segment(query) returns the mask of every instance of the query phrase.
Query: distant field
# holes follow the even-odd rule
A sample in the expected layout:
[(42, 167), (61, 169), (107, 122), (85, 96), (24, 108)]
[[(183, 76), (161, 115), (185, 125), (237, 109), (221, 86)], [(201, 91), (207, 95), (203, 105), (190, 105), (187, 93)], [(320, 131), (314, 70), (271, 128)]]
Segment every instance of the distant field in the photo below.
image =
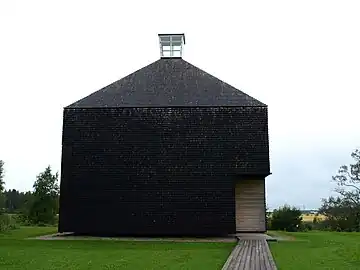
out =
[(280, 235), (287, 237), (291, 237), (292, 241), (287, 241), (271, 242), (269, 243), (272, 254), (279, 270), (295, 270), (312, 269), (310, 270), (325, 269), (341, 270), (350, 269), (360, 269), (360, 233), (346, 233), (332, 232), (313, 231), (309, 232), (299, 232), (295, 233), (271, 232), (269, 233)]
[(306, 222), (313, 222), (315, 216), (316, 216), (318, 220), (324, 220), (326, 217), (323, 215), (317, 214), (319, 215), (311, 214), (302, 214), (301, 216), (303, 221)]
[[(302, 220), (306, 222), (311, 222), (313, 221), (315, 216), (316, 216), (315, 214), (302, 214)], [(325, 216), (323, 215), (317, 215), (317, 217), (317, 219), (322, 220), (326, 219), (325, 218)]]

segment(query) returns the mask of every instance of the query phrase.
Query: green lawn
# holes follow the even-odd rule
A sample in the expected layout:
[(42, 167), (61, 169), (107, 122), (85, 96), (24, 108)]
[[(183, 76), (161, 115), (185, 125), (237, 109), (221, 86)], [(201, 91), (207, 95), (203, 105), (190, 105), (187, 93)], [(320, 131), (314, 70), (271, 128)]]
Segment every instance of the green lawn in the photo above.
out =
[(317, 269), (337, 269), (341, 270), (350, 269), (360, 269), (360, 233), (348, 233), (324, 232), (312, 231), (314, 232), (292, 233), (287, 233), (283, 235), (294, 237), (294, 241), (270, 242), (270, 248), (279, 270), (306, 269), (316, 270)]
[(56, 228), (43, 227), (23, 227), (23, 228), (0, 235), (0, 269), (33, 269), (39, 270), (44, 269), (48, 270), (53, 269), (152, 269), (220, 269), (236, 243), (191, 243), (157, 242), (135, 242), (88, 240), (25, 240), (24, 238), (52, 233), (56, 231)]

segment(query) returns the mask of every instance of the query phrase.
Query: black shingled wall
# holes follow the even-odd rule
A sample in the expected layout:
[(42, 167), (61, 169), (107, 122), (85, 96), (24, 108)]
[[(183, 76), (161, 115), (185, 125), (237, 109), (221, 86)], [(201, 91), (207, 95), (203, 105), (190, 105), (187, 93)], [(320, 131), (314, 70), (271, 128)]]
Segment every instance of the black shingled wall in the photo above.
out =
[(221, 235), (235, 232), (234, 179), (240, 175), (248, 174), (269, 175), (269, 168), (267, 118), (267, 107), (227, 107), (213, 108), (209, 107), (189, 108), (108, 108), (64, 109), (59, 232), (67, 231), (87, 234), (108, 235)]

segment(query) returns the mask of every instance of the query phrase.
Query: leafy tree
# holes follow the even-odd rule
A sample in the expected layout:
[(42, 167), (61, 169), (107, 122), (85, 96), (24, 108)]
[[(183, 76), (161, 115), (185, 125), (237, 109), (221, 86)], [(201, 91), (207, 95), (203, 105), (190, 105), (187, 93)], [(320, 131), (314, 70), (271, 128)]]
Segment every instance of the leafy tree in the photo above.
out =
[(329, 197), (328, 199), (324, 199), (322, 207), (321, 207), (318, 212), (326, 216), (326, 220), (322, 222), (327, 227), (331, 230), (342, 231), (359, 231), (360, 219), (359, 212), (359, 208), (353, 206), (353, 202), (345, 198), (339, 196), (337, 197)]
[(266, 205), (266, 210), (265, 208), (266, 214), (265, 216), (266, 220), (266, 228), (267, 230), (271, 228), (271, 222), (270, 224), (271, 220), (271, 212), (270, 212), (268, 207)]
[(274, 230), (295, 231), (296, 231), (300, 230), (302, 222), (301, 211), (301, 210), (294, 207), (291, 207), (287, 205), (284, 205), (284, 206), (274, 210), (271, 217), (271, 229)]
[(0, 193), (2, 193), (5, 189), (4, 184), (5, 186), (4, 177), (4, 161), (0, 160)]
[(0, 213), (2, 212), (5, 205), (5, 198), (3, 192), (5, 190), (4, 173), (4, 163), (1, 159), (0, 161)]
[(33, 195), (33, 201), (30, 208), (29, 215), (29, 219), (34, 223), (38, 224), (42, 223), (47, 224), (53, 223), (57, 212), (58, 204), (59, 187), (58, 182), (58, 173), (52, 174), (51, 168), (49, 165), (45, 170), (45, 171), (39, 174), (33, 186), (34, 190)]
[(337, 175), (332, 177), (333, 181), (337, 183), (338, 187), (336, 190), (340, 195), (358, 205), (360, 205), (360, 150), (356, 149), (355, 151), (350, 154), (354, 161), (354, 164), (350, 164), (349, 166), (345, 165), (341, 166), (339, 170)]
[(326, 199), (323, 199), (323, 203), (319, 211), (319, 212), (327, 217), (326, 223), (327, 223), (330, 229), (341, 231), (360, 231), (360, 150), (356, 149), (351, 155), (355, 163), (341, 166), (336, 176), (332, 176), (332, 180), (337, 183), (336, 192), (340, 195), (336, 197), (330, 197)]

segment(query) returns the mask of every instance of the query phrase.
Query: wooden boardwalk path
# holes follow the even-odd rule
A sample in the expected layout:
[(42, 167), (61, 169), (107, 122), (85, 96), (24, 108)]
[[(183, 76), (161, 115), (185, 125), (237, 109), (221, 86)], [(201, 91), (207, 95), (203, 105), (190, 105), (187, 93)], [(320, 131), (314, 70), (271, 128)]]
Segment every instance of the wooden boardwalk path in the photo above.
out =
[(277, 269), (266, 240), (264, 239), (246, 239), (244, 240), (240, 240), (230, 255), (223, 267), (222, 270), (275, 270)]

